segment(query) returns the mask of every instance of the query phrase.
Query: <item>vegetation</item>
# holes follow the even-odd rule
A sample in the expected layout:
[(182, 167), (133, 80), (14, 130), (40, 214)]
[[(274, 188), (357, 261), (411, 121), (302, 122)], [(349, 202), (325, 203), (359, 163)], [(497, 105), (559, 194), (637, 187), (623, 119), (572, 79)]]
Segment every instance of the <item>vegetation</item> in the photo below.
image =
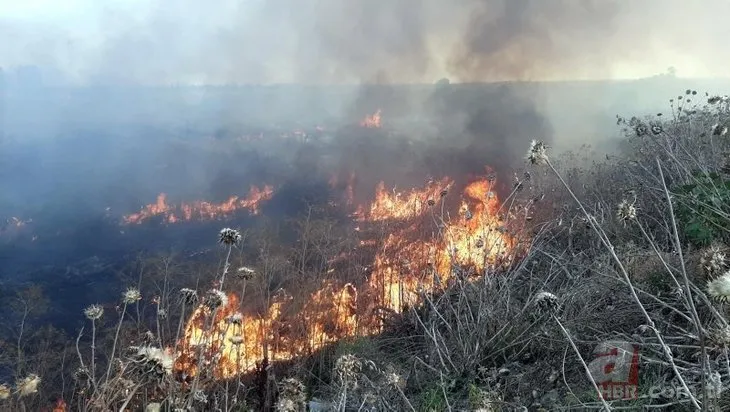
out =
[[(1, 343), (0, 362), (16, 380), (0, 386), (0, 409), (9, 411), (50, 409), (56, 399), (63, 399), (69, 410), (264, 410), (301, 411), (314, 399), (323, 410), (489, 411), (508, 410), (613, 410), (649, 407), (664, 410), (730, 410), (730, 395), (724, 390), (730, 381), (729, 268), (727, 258), (730, 224), (730, 135), (730, 100), (687, 91), (670, 102), (671, 113), (642, 118), (617, 118), (626, 136), (618, 153), (599, 160), (585, 148), (556, 158), (545, 144), (536, 140), (528, 149), (526, 169), (501, 207), (509, 231), (529, 241), (528, 247), (514, 248), (506, 264), (488, 265), (479, 278), (456, 277), (445, 290), (422, 294), (422, 302), (398, 314), (384, 315), (381, 333), (349, 335), (306, 356), (271, 365), (263, 358), (254, 370), (224, 380), (205, 373), (213, 361), (202, 343), (193, 357), (199, 366), (195, 376), (181, 376), (173, 358), (193, 309), (204, 303), (210, 320), (226, 307), (226, 290), (239, 293), (247, 310), (263, 314), (283, 284), (305, 289), (308, 282), (326, 277), (328, 259), (352, 249), (353, 239), (326, 218), (310, 217), (298, 222), (298, 246), (292, 251), (273, 241), (272, 228), (258, 234), (225, 229), (220, 234), (222, 258), (218, 271), (193, 263), (164, 258), (139, 263), (137, 276), (115, 307), (91, 305), (83, 312), (88, 322), (77, 337), (68, 339), (52, 328), (28, 329), (28, 320), (46, 309), (37, 289), (29, 289), (13, 299), (17, 315)], [(638, 347), (638, 362), (621, 363), (621, 352), (614, 352), (615, 370), (638, 368), (636, 396), (603, 396), (606, 370), (595, 368), (596, 354)], [(438, 219), (450, 219), (441, 207)], [(359, 261), (349, 260), (352, 274)]]

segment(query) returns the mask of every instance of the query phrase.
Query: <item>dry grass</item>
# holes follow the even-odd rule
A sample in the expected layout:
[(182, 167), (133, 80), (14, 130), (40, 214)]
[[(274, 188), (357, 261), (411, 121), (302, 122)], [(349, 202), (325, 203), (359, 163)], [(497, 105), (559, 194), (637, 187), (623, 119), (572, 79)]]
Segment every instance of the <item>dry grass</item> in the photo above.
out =
[[(709, 237), (724, 251), (730, 238), (724, 225), (730, 214), (723, 204), (730, 141), (723, 128), (730, 124), (727, 100), (709, 99), (711, 104), (698, 104), (699, 96), (691, 90), (672, 100), (669, 113), (646, 119), (618, 119), (626, 134), (619, 153), (599, 161), (582, 147), (582, 157), (571, 153), (556, 159), (547, 147), (533, 146), (522, 182), (503, 203), (508, 227), (530, 237), (527, 253), (517, 249), (511, 265), (487, 270), (478, 280), (458, 281), (442, 293), (424, 294), (422, 304), (390, 319), (380, 336), (348, 338), (307, 358), (269, 367), (264, 364), (254, 375), (203, 385), (194, 380), (192, 390), (178, 383), (163, 364), (128, 349), (145, 343), (158, 348), (176, 344), (181, 324), (193, 309), (178, 299), (181, 286), (204, 292), (202, 285), (216, 279), (248, 298), (244, 304), (252, 311), (265, 309), (275, 290), (292, 281), (309, 282), (326, 276), (323, 261), (352, 247), (353, 241), (324, 221), (300, 221), (300, 245), (292, 251), (280, 246), (271, 232), (252, 235), (258, 266), (256, 279), (224, 278), (230, 262), (240, 266), (251, 260), (228, 238), (218, 272), (167, 259), (144, 262), (135, 283), (145, 296), (159, 296), (158, 303), (121, 302), (117, 313), (108, 309), (98, 321), (91, 321), (73, 345), (42, 346), (41, 341), (64, 342), (63, 337), (46, 338), (51, 331), (15, 331), (17, 344), (3, 340), (2, 365), (12, 368), (17, 379), (36, 372), (42, 379), (37, 393), (12, 393), (0, 403), (0, 410), (36, 410), (49, 405), (49, 396), (63, 397), (72, 410), (117, 410), (125, 406), (136, 409), (153, 402), (190, 410), (301, 410), (313, 396), (337, 411), (352, 410), (590, 410), (649, 407), (677, 410), (727, 410), (726, 395), (716, 396), (706, 389), (715, 385), (726, 386), (730, 380), (729, 333), (724, 290), (708, 295), (706, 284), (724, 273), (724, 258), (719, 271), (708, 273), (705, 255), (710, 246), (680, 211), (689, 208), (716, 226)], [(586, 372), (597, 344), (615, 339), (640, 346), (638, 400), (604, 400), (597, 395), (598, 385)], [(651, 397), (652, 387), (684, 387), (687, 397)], [(679, 191), (686, 184), (703, 184), (709, 195), (700, 198)], [(29, 296), (18, 299), (21, 325), (29, 313)], [(354, 278), (359, 273), (353, 260), (347, 276)], [(703, 179), (714, 172), (720, 176), (707, 185)]]

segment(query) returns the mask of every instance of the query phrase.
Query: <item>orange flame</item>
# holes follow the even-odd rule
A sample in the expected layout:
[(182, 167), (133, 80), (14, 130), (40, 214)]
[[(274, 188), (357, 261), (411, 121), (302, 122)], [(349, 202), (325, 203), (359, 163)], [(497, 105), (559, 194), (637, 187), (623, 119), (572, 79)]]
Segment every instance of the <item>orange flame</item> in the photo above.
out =
[(376, 189), (376, 198), (369, 207), (360, 207), (356, 217), (364, 225), (372, 228), (364, 234), (388, 232), (385, 237), (365, 239), (361, 246), (378, 246), (369, 278), (361, 287), (361, 297), (355, 285), (348, 283), (339, 287), (334, 281), (325, 281), (303, 301), (281, 292), (272, 299), (265, 313), (258, 316), (241, 313), (238, 296), (230, 293), (227, 303), (214, 314), (204, 305), (198, 306), (188, 321), (174, 368), (181, 375), (194, 376), (199, 373), (201, 360), (214, 379), (227, 379), (252, 370), (265, 358), (271, 361), (289, 360), (310, 353), (328, 344), (347, 337), (377, 333), (383, 326), (373, 311), (383, 309), (397, 313), (422, 302), (423, 294), (441, 291), (452, 281), (472, 279), (483, 274), (486, 267), (503, 263), (502, 257), (514, 247), (515, 241), (503, 229), (497, 214), (499, 203), (492, 191), (493, 181), (477, 180), (467, 185), (462, 194), (457, 216), (450, 217), (446, 201), (454, 182), (447, 178), (404, 193), (387, 191), (383, 182)]
[(260, 189), (255, 186), (251, 187), (248, 195), (244, 198), (233, 196), (226, 201), (218, 204), (202, 201), (183, 203), (178, 206), (170, 205), (166, 202), (166, 193), (159, 193), (156, 202), (143, 207), (140, 212), (124, 216), (122, 220), (124, 224), (139, 224), (155, 216), (162, 216), (166, 223), (175, 223), (180, 221), (203, 220), (212, 220), (230, 215), (240, 210), (247, 210), (252, 214), (258, 214), (261, 202), (268, 200), (273, 196), (273, 187), (267, 185)]
[(265, 358), (275, 361), (289, 360), (304, 355), (347, 336), (354, 336), (357, 331), (357, 319), (355, 313), (357, 297), (357, 289), (351, 283), (338, 288), (332, 283), (326, 282), (320, 289), (311, 294), (310, 298), (294, 316), (285, 311), (293, 298), (282, 290), (273, 297), (271, 305), (262, 317), (241, 314), (238, 296), (232, 293), (228, 295), (227, 303), (214, 311), (202, 304), (192, 314), (186, 326), (184, 336), (180, 343), (175, 365), (175, 371), (194, 377), (199, 371), (198, 358), (206, 364), (215, 366), (211, 370), (213, 379), (224, 379), (255, 370), (257, 362)]
[(381, 119), (381, 111), (379, 108), (374, 114), (366, 116), (360, 123), (360, 126), (366, 128), (382, 128)]

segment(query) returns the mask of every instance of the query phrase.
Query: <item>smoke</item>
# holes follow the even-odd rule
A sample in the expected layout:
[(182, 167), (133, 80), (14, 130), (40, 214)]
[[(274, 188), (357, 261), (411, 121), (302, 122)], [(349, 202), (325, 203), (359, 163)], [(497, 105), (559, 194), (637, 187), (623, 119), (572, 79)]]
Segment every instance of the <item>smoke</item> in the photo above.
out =
[(724, 75), (722, 67), (730, 63), (727, 56), (716, 54), (724, 35), (722, 17), (730, 11), (730, 3), (720, 0), (691, 3), (677, 0), (632, 2), (616, 0), (462, 0), (454, 3), (437, 0), (228, 0), (212, 5), (191, 0), (172, 3), (155, 0), (125, 3), (78, 0), (76, 6), (57, 11), (50, 3), (45, 14), (23, 11), (23, 5), (1, 6), (10, 9), (0, 21), (0, 34), (18, 40), (0, 44), (0, 66), (31, 64), (55, 65), (79, 82), (186, 83), (396, 83), (433, 82), (445, 76), (454, 81), (530, 80), (590, 78), (656, 74), (673, 65), (686, 74), (703, 76)]
[[(486, 164), (496, 169), (505, 182), (532, 138), (556, 144), (576, 139), (562, 133), (568, 127), (581, 130), (581, 140), (590, 139), (599, 115), (613, 119), (589, 86), (558, 92), (559, 85), (516, 84), (476, 85), (459, 82), (593, 78), (613, 77), (633, 73), (655, 74), (674, 64), (689, 73), (720, 74), (729, 61), (713, 47), (724, 37), (722, 17), (730, 10), (729, 3), (717, 0), (693, 3), (675, 1), (463, 0), (455, 3), (438, 0), (229, 0), (212, 5), (194, 0), (105, 3), (77, 0), (75, 6), (61, 10), (49, 3), (42, 15), (22, 5), (0, 6), (0, 36), (18, 41), (0, 43), (0, 66), (4, 95), (0, 109), (0, 138), (37, 146), (18, 167), (1, 167), (7, 189), (0, 200), (21, 206), (31, 198), (41, 198), (52, 207), (73, 192), (75, 201), (92, 202), (98, 209), (110, 204), (122, 209), (134, 208), (163, 190), (173, 198), (210, 197), (219, 200), (245, 191), (251, 183), (316, 175), (323, 178), (334, 170), (347, 177), (353, 170), (366, 188), (380, 180), (399, 185), (421, 184), (426, 176), (453, 176), (483, 172)], [(190, 143), (202, 137), (229, 139), (263, 130), (273, 132), (322, 124), (336, 137), (326, 148), (275, 143), (259, 143), (256, 155), (233, 144), (207, 152), (206, 141)], [(139, 85), (230, 84), (296, 83), (321, 86), (187, 88), (143, 88)], [(387, 131), (370, 133), (344, 127), (381, 108)], [(4, 145), (0, 157), (13, 158), (11, 146)], [(52, 88), (60, 83), (85, 86), (79, 89)], [(570, 102), (569, 116), (554, 113)], [(43, 147), (49, 138), (57, 139), (51, 149)], [(34, 65), (38, 70), (14, 68), (19, 65)], [(398, 86), (404, 83), (420, 83), (432, 86)], [(567, 117), (560, 126), (553, 120)], [(63, 185), (52, 183), (63, 176)], [(129, 194), (115, 200), (119, 192)]]

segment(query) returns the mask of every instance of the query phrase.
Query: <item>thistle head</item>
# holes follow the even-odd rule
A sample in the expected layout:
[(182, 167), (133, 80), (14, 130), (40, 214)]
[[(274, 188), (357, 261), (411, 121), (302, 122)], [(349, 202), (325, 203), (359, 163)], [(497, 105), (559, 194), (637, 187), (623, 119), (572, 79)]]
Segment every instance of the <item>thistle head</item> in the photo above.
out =
[(625, 224), (629, 221), (636, 219), (637, 215), (637, 209), (635, 206), (634, 202), (630, 202), (624, 198), (619, 204), (617, 208), (617, 218)]
[(204, 302), (205, 305), (212, 310), (214, 310), (222, 306), (226, 306), (228, 303), (228, 297), (225, 292), (218, 289), (212, 289), (208, 291), (205, 297)]
[(4, 400), (9, 398), (11, 394), (11, 390), (10, 387), (5, 384), (0, 384), (0, 400)]
[(21, 379), (16, 383), (16, 390), (20, 397), (28, 396), (37, 392), (37, 388), (41, 381), (41, 378), (35, 374), (31, 374)]
[(358, 374), (362, 368), (362, 361), (356, 356), (352, 354), (345, 354), (338, 358), (335, 363), (335, 371), (342, 383), (352, 382), (356, 380)]
[(227, 322), (231, 324), (238, 325), (242, 325), (243, 323), (243, 316), (242, 314), (237, 312), (227, 318)]
[(532, 140), (526, 157), (529, 162), (534, 165), (546, 164), (549, 159), (547, 153), (548, 146), (542, 141), (536, 140)]
[(169, 352), (157, 347), (151, 346), (132, 347), (131, 349), (136, 351), (133, 356), (133, 361), (139, 368), (142, 374), (147, 377), (152, 379), (159, 380), (172, 373), (174, 358)]
[(125, 290), (122, 295), (122, 299), (123, 303), (128, 304), (134, 304), (138, 302), (142, 298), (140, 291), (134, 287), (130, 287)]
[(104, 310), (102, 306), (97, 304), (93, 304), (84, 309), (84, 314), (86, 318), (92, 321), (95, 321), (101, 318), (104, 312)]
[(198, 301), (198, 295), (197, 291), (189, 288), (183, 288), (179, 290), (181, 300), (186, 304), (195, 305)]
[(707, 292), (710, 297), (718, 301), (727, 302), (730, 298), (730, 270), (722, 275), (708, 282), (707, 287)]
[(560, 306), (558, 297), (550, 292), (542, 291), (536, 294), (534, 298), (534, 304), (539, 314), (553, 314), (557, 312)]
[(219, 232), (219, 243), (224, 245), (231, 246), (238, 244), (242, 238), (240, 233), (237, 229), (225, 228)]
[(236, 276), (244, 280), (250, 280), (254, 277), (255, 273), (256, 273), (254, 269), (253, 269), (249, 267), (243, 266), (238, 268), (236, 272)]
[(711, 131), (712, 135), (717, 136), (724, 136), (726, 135), (728, 131), (728, 127), (722, 124), (716, 124), (712, 126)]
[(715, 277), (723, 272), (727, 268), (726, 259), (726, 254), (721, 246), (717, 244), (713, 244), (704, 251), (703, 252), (700, 259), (700, 266), (702, 270), (707, 276), (709, 278)]

